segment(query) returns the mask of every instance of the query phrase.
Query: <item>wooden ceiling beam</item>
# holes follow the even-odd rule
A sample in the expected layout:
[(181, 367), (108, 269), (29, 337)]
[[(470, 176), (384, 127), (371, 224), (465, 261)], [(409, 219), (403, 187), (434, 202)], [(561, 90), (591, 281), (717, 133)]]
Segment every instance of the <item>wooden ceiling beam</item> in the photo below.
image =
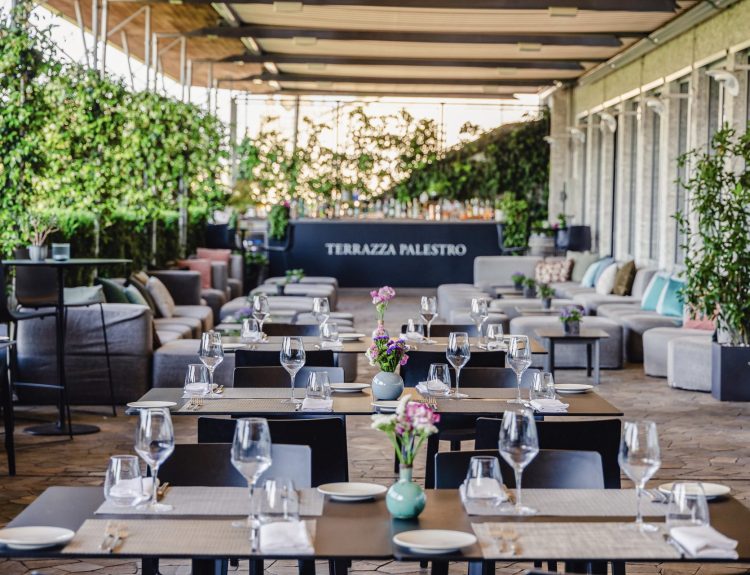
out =
[(387, 77), (329, 76), (298, 74), (264, 74), (253, 75), (240, 79), (240, 81), (258, 81), (263, 82), (276, 81), (280, 83), (301, 82), (323, 83), (327, 84), (336, 83), (380, 84), (403, 85), (455, 85), (478, 86), (545, 86), (550, 85), (555, 81), (550, 79), (487, 79), (465, 78), (430, 78), (412, 77), (408, 78), (400, 77), (393, 78)]

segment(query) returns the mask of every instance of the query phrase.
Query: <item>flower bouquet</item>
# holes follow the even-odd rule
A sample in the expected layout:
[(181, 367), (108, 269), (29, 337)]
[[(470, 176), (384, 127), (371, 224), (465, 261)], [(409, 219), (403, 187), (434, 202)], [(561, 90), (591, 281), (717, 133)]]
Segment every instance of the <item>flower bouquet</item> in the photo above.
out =
[(376, 290), (372, 290), (370, 293), (373, 305), (375, 305), (378, 323), (378, 326), (373, 333), (373, 339), (377, 336), (388, 335), (385, 329), (384, 324), (385, 313), (389, 303), (395, 296), (396, 294), (395, 290), (389, 286), (384, 286)]
[(372, 379), (372, 393), (376, 400), (396, 400), (404, 390), (403, 380), (399, 374), (395, 373), (398, 366), (407, 364), (408, 358), (408, 347), (403, 339), (390, 340), (386, 334), (374, 338), (372, 344), (365, 353), (371, 366), (381, 369)]

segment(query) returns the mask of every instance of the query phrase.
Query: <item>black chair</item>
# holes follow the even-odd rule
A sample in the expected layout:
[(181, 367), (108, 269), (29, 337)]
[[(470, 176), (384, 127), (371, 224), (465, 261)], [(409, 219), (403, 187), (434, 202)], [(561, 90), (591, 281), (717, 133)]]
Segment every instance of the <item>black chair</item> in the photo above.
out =
[(302, 337), (307, 336), (319, 336), (319, 326), (316, 324), (297, 324), (275, 323), (265, 323), (262, 330), (269, 336), (298, 336)]
[[(286, 388), (290, 386), (290, 376), (283, 367), (241, 367), (234, 370), (233, 387), (238, 388), (264, 387), (271, 388)], [(295, 388), (305, 388), (310, 374), (315, 371), (324, 371), (328, 373), (330, 383), (344, 383), (344, 369), (337, 367), (312, 367), (304, 366), (297, 374), (295, 378)]]
[[(462, 369), (460, 381), (462, 388), (516, 388), (517, 384), (517, 378), (515, 373), (511, 368), (497, 367), (468, 367)], [(541, 370), (535, 369), (527, 369), (523, 374), (521, 380), (521, 388), (531, 388), (534, 376)], [(452, 371), (453, 381), (455, 384), (455, 375)]]
[[(617, 460), (621, 433), (621, 421), (617, 419), (581, 421), (537, 421), (540, 449), (596, 451), (601, 456), (604, 478), (604, 487), (608, 489), (619, 489), (621, 485), (619, 464)], [(501, 419), (479, 418), (476, 424), (475, 449), (497, 449), (497, 445)]]
[[(279, 351), (273, 351), (237, 350), (235, 353), (235, 367), (268, 367), (280, 365), (280, 358)], [(335, 367), (334, 353), (330, 350), (307, 351), (305, 363), (307, 366), (330, 367)]]
[[(430, 337), (448, 337), (453, 332), (465, 332), (471, 337), (478, 337), (478, 331), (476, 325), (472, 324), (433, 324), (430, 329)], [(416, 331), (426, 336), (426, 325), (422, 324), (417, 324), (415, 327)], [(401, 325), (401, 333), (406, 333), (407, 327), (406, 323)]]
[[(415, 387), (420, 381), (424, 381), (427, 375), (430, 364), (435, 363), (448, 363), (444, 352), (422, 351), (418, 350), (409, 352), (409, 359), (407, 363), (400, 367), (400, 374), (404, 381), (405, 387)], [(503, 351), (491, 351), (472, 354), (468, 363), (465, 367), (493, 367), (500, 368), (505, 366), (505, 361), (506, 353)]]
[[(312, 451), (312, 472), (311, 483), (313, 488), (326, 483), (348, 481), (348, 455), (345, 423), (342, 417), (317, 417), (308, 419), (267, 419), (273, 444), (308, 445)], [(232, 443), (236, 420), (198, 417), (198, 443)]]

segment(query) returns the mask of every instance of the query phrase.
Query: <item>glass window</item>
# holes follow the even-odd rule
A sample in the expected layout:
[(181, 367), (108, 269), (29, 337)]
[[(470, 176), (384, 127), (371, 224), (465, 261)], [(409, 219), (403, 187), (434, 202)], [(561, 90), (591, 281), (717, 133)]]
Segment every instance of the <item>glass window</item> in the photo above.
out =
[(628, 217), (627, 248), (630, 255), (634, 255), (635, 237), (635, 203), (638, 175), (637, 168), (638, 146), (638, 126), (637, 103), (634, 102), (629, 105), (627, 109), (629, 113), (628, 118), (629, 146), (629, 166), (627, 193)]
[(750, 53), (748, 53), (746, 57), (746, 64), (748, 67), (746, 81), (746, 123), (750, 123)]
[(709, 77), (708, 80), (708, 101), (707, 124), (707, 142), (709, 146), (715, 133), (719, 130), (721, 115), (721, 87), (718, 81)]
[(651, 112), (652, 126), (651, 135), (652, 139), (651, 162), (650, 195), (649, 244), (648, 254), (650, 259), (657, 259), (659, 251), (659, 208), (660, 202), (659, 191), (660, 169), (660, 153), (661, 143), (660, 139), (661, 125), (661, 119), (659, 115), (653, 111)]
[[(679, 83), (678, 118), (677, 158), (680, 157), (688, 151), (689, 109), (689, 81)], [(681, 183), (685, 180), (687, 173), (686, 167), (677, 162), (675, 205), (675, 212), (679, 211), (686, 215), (688, 207), (685, 190)], [(685, 241), (685, 236), (680, 231), (679, 226), (675, 226), (675, 250), (674, 259), (676, 263), (680, 264), (684, 262), (684, 250), (682, 246)]]

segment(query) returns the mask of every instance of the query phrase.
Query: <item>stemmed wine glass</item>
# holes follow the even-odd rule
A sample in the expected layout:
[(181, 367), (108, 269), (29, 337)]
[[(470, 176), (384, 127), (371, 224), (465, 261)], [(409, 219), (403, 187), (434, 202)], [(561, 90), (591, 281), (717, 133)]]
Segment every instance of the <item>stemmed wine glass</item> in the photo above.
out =
[(437, 297), (423, 296), (420, 302), (420, 315), (422, 319), (426, 324), (427, 328), (427, 340), (425, 343), (429, 344), (436, 343), (430, 339), (430, 334), (431, 324), (438, 315), (437, 308)]
[(646, 483), (656, 472), (659, 468), (661, 463), (657, 429), (655, 422), (651, 421), (626, 421), (623, 425), (618, 461), (621, 468), (635, 484), (637, 498), (635, 527), (642, 531), (656, 531), (658, 527), (652, 524), (644, 523), (641, 511), (641, 498)]
[(217, 366), (223, 362), (224, 358), (224, 352), (221, 340), (221, 333), (212, 331), (202, 333), (199, 355), (201, 362), (205, 365), (209, 372), (208, 397), (212, 398), (216, 397), (214, 390), (214, 372)]
[(470, 317), (477, 327), (478, 337), (481, 338), (482, 332), (482, 326), (489, 316), (488, 303), (485, 298), (472, 298), (471, 302)]
[(330, 306), (329, 301), (327, 297), (314, 297), (313, 300), (313, 313), (319, 326), (321, 326), (328, 321), (330, 314)]
[(469, 335), (465, 332), (450, 332), (446, 352), (446, 357), (448, 361), (454, 368), (456, 372), (456, 387), (453, 396), (456, 398), (464, 398), (469, 397), (465, 394), (460, 393), (460, 371), (468, 362), (471, 356)]
[(282, 343), (280, 354), (280, 362), (283, 368), (289, 373), (291, 380), (291, 395), (289, 400), (284, 400), (283, 403), (289, 403), (296, 404), (302, 402), (294, 397), (295, 379), (296, 375), (305, 364), (305, 352), (303, 343), (301, 337), (284, 337)]
[(257, 552), (258, 539), (258, 523), (256, 519), (254, 496), (254, 492), (258, 479), (272, 465), (271, 442), (270, 433), (266, 419), (260, 418), (242, 418), (237, 420), (231, 451), (231, 463), (248, 482), (250, 502), (250, 512), (247, 522), (251, 529), (252, 552)]
[(170, 413), (168, 408), (139, 409), (138, 424), (135, 437), (135, 451), (146, 462), (150, 469), (153, 481), (150, 501), (146, 504), (140, 505), (137, 509), (154, 512), (164, 512), (172, 510), (172, 506), (157, 502), (158, 471), (159, 467), (174, 451), (175, 439)]
[(261, 338), (265, 340), (265, 335), (263, 332), (263, 325), (270, 315), (270, 304), (268, 298), (265, 294), (258, 294), (253, 297), (252, 310), (252, 316), (258, 323), (261, 334)]
[(517, 393), (515, 399), (508, 400), (508, 403), (527, 405), (521, 396), (521, 382), (523, 373), (529, 368), (532, 362), (529, 340), (527, 336), (512, 336), (509, 343), (508, 356), (508, 362), (515, 373), (517, 378)]
[(513, 511), (515, 515), (528, 515), (535, 514), (537, 510), (522, 505), (521, 490), (522, 471), (535, 458), (539, 451), (539, 445), (536, 426), (533, 413), (529, 410), (522, 407), (514, 407), (504, 412), (500, 429), (498, 444), (500, 454), (507, 463), (514, 469), (516, 486), (516, 499)]

